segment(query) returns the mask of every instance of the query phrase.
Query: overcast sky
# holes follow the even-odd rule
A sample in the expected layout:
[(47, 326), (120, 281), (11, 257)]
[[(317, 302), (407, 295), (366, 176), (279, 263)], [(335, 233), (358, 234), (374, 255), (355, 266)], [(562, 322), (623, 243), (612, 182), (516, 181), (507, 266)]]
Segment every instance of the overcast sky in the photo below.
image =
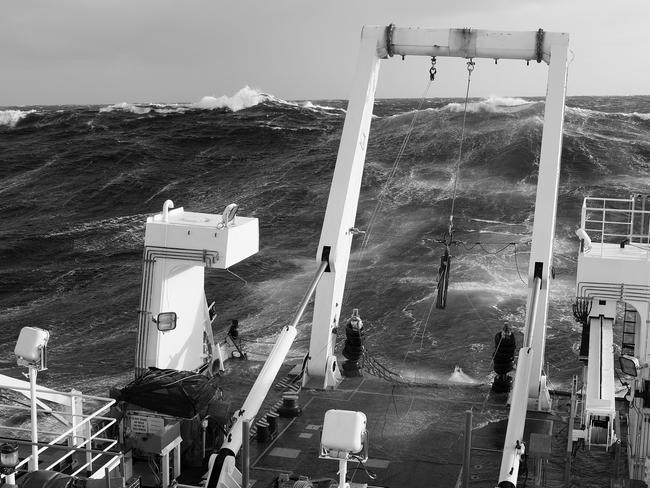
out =
[[(288, 100), (309, 100), (347, 98), (356, 61), (360, 31), (363, 24), (373, 24), (441, 28), (466, 27), (502, 30), (544, 30), (569, 32), (574, 59), (569, 72), (569, 95), (621, 95), (650, 94), (650, 0), (637, 0), (303, 0), (0, 0), (0, 106), (39, 104), (146, 102), (195, 102), (206, 96), (231, 95), (246, 85)], [(546, 66), (520, 62), (479, 60), (472, 78), (472, 95), (528, 96), (544, 94)], [(429, 59), (422, 58), (393, 59), (382, 63), (378, 97), (420, 97), (427, 82)], [(438, 78), (429, 95), (448, 97), (464, 97), (465, 67), (462, 59), (443, 59), (439, 61)]]

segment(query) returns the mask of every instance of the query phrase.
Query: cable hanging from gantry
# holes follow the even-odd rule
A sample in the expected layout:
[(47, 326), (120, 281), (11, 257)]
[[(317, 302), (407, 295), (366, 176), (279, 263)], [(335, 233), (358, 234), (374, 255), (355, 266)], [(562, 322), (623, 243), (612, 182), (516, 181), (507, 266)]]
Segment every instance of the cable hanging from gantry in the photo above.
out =
[[(388, 192), (390, 186), (410, 140), (416, 121), (428, 96), (429, 91), (432, 84), (435, 79), (436, 71), (436, 57), (431, 57), (431, 67), (429, 70), (429, 80), (421, 97), (410, 123), (387, 178), (387, 179), (379, 193), (377, 202), (372, 212), (361, 246), (361, 250), (359, 260), (361, 262), (366, 248), (373, 233), (375, 224), (378, 217), (379, 211)], [(391, 24), (388, 29), (388, 36), (387, 49), (391, 54), (392, 50), (392, 30), (395, 24)]]
[[(352, 266), (353, 271), (349, 282), (354, 283), (361, 268), (358, 264), (362, 263), (369, 243), (372, 237), (375, 233), (375, 225), (379, 215), (379, 211), (387, 195), (391, 184), (397, 172), (398, 167), (403, 157), (414, 129), (417, 118), (421, 114), (423, 106), (428, 97), (430, 88), (434, 81), (437, 72), (436, 65), (436, 57), (431, 57), (431, 66), (428, 72), (429, 78), (406, 132), (385, 182), (379, 192), (376, 203), (372, 212), (365, 231), (361, 231), (357, 228), (349, 229), (353, 235), (364, 235), (357, 260), (357, 266)], [(392, 35), (395, 26), (392, 23), (387, 29), (387, 41), (386, 48), (390, 57), (393, 53)], [(352, 287), (346, 287), (344, 294), (343, 301), (345, 303)]]
[(450, 212), (448, 228), (442, 239), (438, 241), (445, 246), (438, 273), (436, 308), (443, 309), (446, 307), (451, 261), (452, 256), (450, 252), (450, 246), (455, 242), (453, 238), (454, 230), (454, 215), (460, 165), (462, 158), (465, 133), (467, 110), (471, 81), (471, 75), (475, 67), (474, 61), (471, 57), (467, 63), (467, 72), (468, 70), (466, 93), (464, 103), (463, 116), (457, 161), (455, 166), (451, 208)]

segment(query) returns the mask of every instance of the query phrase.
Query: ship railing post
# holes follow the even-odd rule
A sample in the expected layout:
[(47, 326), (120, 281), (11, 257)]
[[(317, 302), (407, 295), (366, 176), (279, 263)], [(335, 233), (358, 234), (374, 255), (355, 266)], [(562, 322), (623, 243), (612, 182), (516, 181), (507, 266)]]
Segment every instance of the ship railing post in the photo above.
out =
[(569, 487), (569, 484), (571, 473), (572, 451), (573, 447), (573, 437), (574, 419), (576, 414), (577, 406), (576, 401), (578, 377), (574, 374), (572, 382), (570, 413), (568, 420), (567, 433), (567, 451), (565, 467), (565, 485)]
[(34, 365), (30, 365), (29, 368), (31, 411), (31, 432), (32, 452), (32, 456), (29, 467), (30, 471), (38, 470), (38, 438), (37, 415), (37, 404), (36, 389), (37, 367)]
[(631, 207), (630, 220), (628, 225), (629, 231), (628, 239), (631, 244), (633, 242), (634, 230), (634, 219), (636, 211), (635, 206), (635, 200), (634, 196), (632, 196), (631, 201)]
[(345, 459), (340, 459), (339, 462), (339, 483), (338, 488), (349, 488), (349, 483), (348, 485), (346, 481), (347, 473), (347, 458)]
[(601, 250), (600, 254), (602, 258), (603, 252), (603, 245), (605, 241), (605, 233), (606, 211), (606, 202), (603, 198), (602, 205), (601, 227)]
[(85, 442), (87, 470), (88, 472), (92, 473), (93, 469), (92, 465), (93, 461), (92, 446), (92, 426), (91, 422), (86, 422), (84, 426), (85, 433), (84, 442)]

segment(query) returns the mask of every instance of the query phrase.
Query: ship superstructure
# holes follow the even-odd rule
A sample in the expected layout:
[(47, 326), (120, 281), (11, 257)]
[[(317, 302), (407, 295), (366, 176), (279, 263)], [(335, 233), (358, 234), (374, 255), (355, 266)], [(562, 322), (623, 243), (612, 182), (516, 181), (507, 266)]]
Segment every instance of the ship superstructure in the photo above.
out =
[[(627, 414), (628, 460), (630, 478), (646, 481), (650, 479), (650, 461), (648, 457), (650, 446), (650, 403), (646, 400), (650, 385), (648, 367), (650, 352), (648, 348), (648, 332), (650, 293), (650, 213), (647, 207), (647, 196), (634, 195), (626, 199), (587, 197), (584, 201), (581, 213), (581, 225), (576, 233), (580, 239), (577, 273), (577, 302), (581, 307), (583, 326), (583, 351), (588, 350), (585, 372), (582, 410), (583, 428), (572, 431), (574, 439), (583, 439), (588, 444), (610, 448), (621, 434), (620, 423), (615, 406), (615, 377), (613, 353), (617, 351), (623, 372), (631, 376), (625, 398), (629, 406)], [(617, 320), (621, 323), (620, 339), (615, 341), (612, 328)]]

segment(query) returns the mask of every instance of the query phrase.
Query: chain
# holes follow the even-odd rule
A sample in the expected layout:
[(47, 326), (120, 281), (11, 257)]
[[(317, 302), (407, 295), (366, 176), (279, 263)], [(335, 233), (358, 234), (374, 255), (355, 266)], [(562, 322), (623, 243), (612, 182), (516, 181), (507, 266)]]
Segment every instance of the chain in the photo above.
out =
[(394, 53), (393, 35), (395, 27), (395, 24), (390, 24), (386, 29), (386, 47), (387, 53), (389, 57), (393, 57)]
[(454, 181), (452, 201), (448, 231), (450, 243), (453, 235), (453, 221), (457, 191), (458, 176), (460, 164), (462, 157), (463, 145), (465, 134), (466, 119), (469, 94), (471, 79), (471, 75), (475, 67), (475, 63), (471, 57), (467, 63), (468, 78), (467, 79), (467, 86), (464, 104), (463, 116), (461, 134), (459, 146), (459, 152), (454, 174)]
[(437, 74), (436, 63), (436, 57), (432, 57), (431, 60), (431, 65), (432, 65), (429, 71), (430, 79), (430, 81), (434, 81), (435, 79), (435, 75)]
[(537, 63), (541, 63), (541, 62), (543, 58), (543, 44), (545, 35), (544, 30), (540, 28), (537, 32), (536, 41), (536, 59)]

